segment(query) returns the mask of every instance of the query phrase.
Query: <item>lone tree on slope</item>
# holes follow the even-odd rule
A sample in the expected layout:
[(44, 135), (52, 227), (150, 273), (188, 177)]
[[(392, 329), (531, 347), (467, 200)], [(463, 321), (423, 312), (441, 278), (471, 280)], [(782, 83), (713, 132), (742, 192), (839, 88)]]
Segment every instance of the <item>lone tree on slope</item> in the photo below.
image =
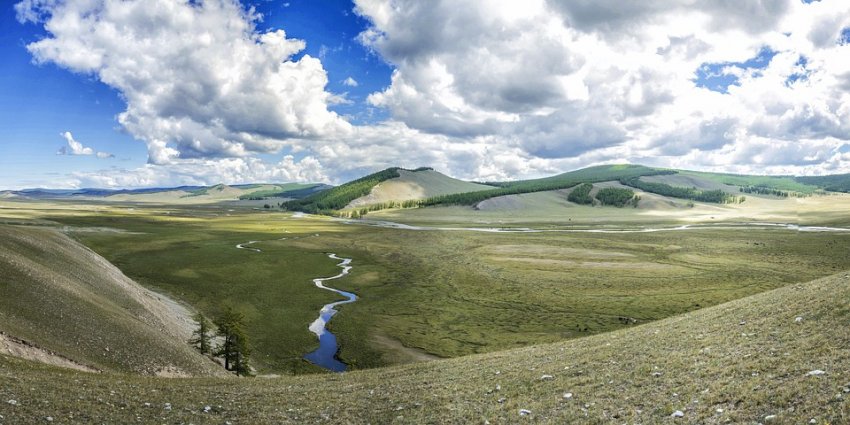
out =
[(222, 337), (223, 341), (215, 354), (223, 358), (225, 362), (225, 369), (234, 371), (239, 375), (248, 375), (250, 372), (248, 361), (250, 354), (250, 350), (247, 337), (243, 329), (244, 315), (228, 307), (224, 312), (215, 322), (218, 329), (217, 335)]
[(188, 341), (203, 354), (210, 354), (212, 349), (211, 344), (212, 324), (200, 313), (198, 313), (193, 316), (193, 320), (197, 323), (197, 327), (192, 334), (192, 338)]

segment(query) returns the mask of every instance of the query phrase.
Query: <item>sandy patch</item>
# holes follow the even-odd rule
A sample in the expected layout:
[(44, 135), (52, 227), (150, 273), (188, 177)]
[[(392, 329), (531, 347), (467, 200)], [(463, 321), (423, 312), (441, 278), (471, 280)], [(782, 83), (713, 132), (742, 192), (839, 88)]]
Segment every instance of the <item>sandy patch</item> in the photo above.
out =
[(416, 362), (431, 361), (441, 359), (441, 358), (435, 355), (428, 353), (422, 349), (404, 346), (400, 341), (385, 335), (380, 334), (376, 334), (371, 337), (371, 341), (377, 346), (389, 351), (392, 351), (399, 354), (411, 362)]
[(10, 336), (0, 332), (0, 354), (8, 355), (52, 365), (73, 369), (86, 372), (98, 373), (101, 371), (74, 361), (47, 350), (39, 348), (26, 341)]

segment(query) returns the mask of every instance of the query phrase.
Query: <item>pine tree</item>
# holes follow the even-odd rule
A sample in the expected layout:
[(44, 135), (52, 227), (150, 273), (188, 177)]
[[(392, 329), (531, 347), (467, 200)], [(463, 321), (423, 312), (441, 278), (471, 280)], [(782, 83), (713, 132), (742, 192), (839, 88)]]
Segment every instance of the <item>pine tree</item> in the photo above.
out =
[(225, 362), (225, 369), (234, 371), (239, 375), (250, 375), (250, 367), (248, 363), (250, 355), (250, 348), (248, 342), (248, 338), (243, 329), (244, 315), (228, 307), (215, 323), (218, 329), (217, 333), (223, 340), (222, 344), (218, 349), (215, 354), (223, 358)]
[(189, 342), (191, 344), (195, 347), (203, 354), (209, 354), (211, 351), (211, 342), (212, 324), (200, 313), (198, 313), (193, 316), (193, 320), (197, 323), (197, 327), (193, 332), (192, 337)]
[(248, 339), (244, 332), (240, 329), (238, 329), (234, 335), (234, 349), (235, 356), (233, 366), (233, 370), (236, 372), (237, 376), (250, 376), (252, 372), (249, 363), (251, 352), (251, 350), (248, 344)]

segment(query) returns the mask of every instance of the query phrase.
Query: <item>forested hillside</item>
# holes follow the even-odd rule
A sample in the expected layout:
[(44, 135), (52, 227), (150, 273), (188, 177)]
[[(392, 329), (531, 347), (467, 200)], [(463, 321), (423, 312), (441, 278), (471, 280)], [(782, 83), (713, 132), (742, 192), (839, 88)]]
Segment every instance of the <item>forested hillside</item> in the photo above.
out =
[[(299, 200), (295, 200), (284, 203), (282, 207), (288, 210), (305, 212), (315, 214), (327, 214), (343, 208), (352, 201), (368, 194), (374, 186), (384, 181), (400, 176), (399, 167), (392, 167), (363, 177), (325, 191), (320, 192)], [(424, 167), (412, 171), (419, 171), (430, 170), (430, 168)]]

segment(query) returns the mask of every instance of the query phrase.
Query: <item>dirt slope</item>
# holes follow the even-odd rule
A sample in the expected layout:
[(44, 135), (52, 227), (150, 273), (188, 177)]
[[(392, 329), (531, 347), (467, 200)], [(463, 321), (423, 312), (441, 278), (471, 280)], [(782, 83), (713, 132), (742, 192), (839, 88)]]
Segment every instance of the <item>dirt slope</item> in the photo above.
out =
[(199, 355), (185, 342), (190, 336), (192, 325), (186, 309), (169, 300), (138, 285), (97, 254), (58, 231), (46, 228), (0, 226), (0, 330), (14, 341), (21, 342), (32, 350), (22, 350), (19, 343), (18, 352), (50, 354), (43, 358), (60, 357), (77, 364), (100, 370), (169, 375), (218, 373), (219, 368), (209, 360)]

